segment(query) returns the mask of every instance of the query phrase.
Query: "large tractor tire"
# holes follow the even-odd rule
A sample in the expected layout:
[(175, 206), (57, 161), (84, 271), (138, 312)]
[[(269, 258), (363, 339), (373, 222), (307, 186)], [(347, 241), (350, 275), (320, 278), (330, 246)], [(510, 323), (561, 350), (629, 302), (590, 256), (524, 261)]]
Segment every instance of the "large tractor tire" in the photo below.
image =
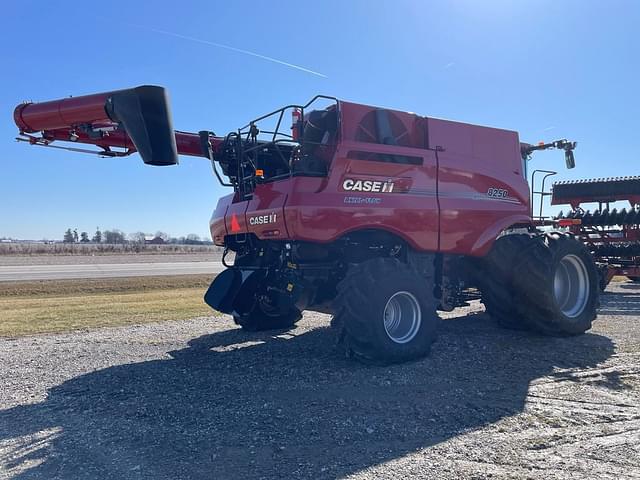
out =
[(417, 359), (427, 355), (436, 336), (437, 327), (440, 320), (436, 312), (436, 303), (433, 292), (433, 266), (426, 274), (421, 274), (410, 266), (392, 258), (375, 258), (350, 267), (345, 277), (337, 286), (338, 293), (334, 305), (335, 315), (333, 325), (339, 327), (343, 346), (349, 355), (365, 363), (380, 364), (397, 363)]
[(517, 263), (520, 256), (531, 242), (531, 236), (527, 234), (514, 234), (501, 237), (497, 239), (490, 253), (485, 257), (474, 263), (475, 280), (479, 287), (481, 294), (481, 300), (485, 307), (486, 312), (502, 326), (506, 328), (522, 330), (529, 328), (517, 309), (517, 292), (514, 288), (513, 279), (515, 272), (513, 266)]
[(266, 273), (250, 275), (243, 284), (241, 289), (234, 301), (234, 321), (246, 331), (252, 332), (274, 330), (281, 330), (293, 328), (295, 324), (301, 317), (301, 312), (292, 305), (281, 306), (268, 294), (267, 287), (271, 282)]
[(582, 244), (569, 235), (560, 233), (543, 234), (516, 234), (503, 236), (496, 241), (489, 255), (480, 261), (476, 277), (487, 312), (504, 327), (530, 330), (549, 335), (560, 336), (581, 334), (590, 329), (598, 307), (600, 287), (600, 277), (596, 266), (590, 254)]
[(530, 245), (521, 253), (521, 260), (515, 264), (513, 281), (518, 301), (517, 309), (523, 317), (530, 328), (544, 334), (556, 336), (577, 335), (585, 332), (591, 328), (593, 320), (596, 318), (600, 291), (598, 271), (592, 257), (583, 244), (568, 234), (558, 233), (531, 236)]
[(294, 308), (285, 314), (269, 314), (257, 305), (250, 313), (239, 315), (234, 315), (234, 320), (236, 324), (241, 326), (243, 330), (251, 332), (291, 329), (301, 317), (301, 312)]

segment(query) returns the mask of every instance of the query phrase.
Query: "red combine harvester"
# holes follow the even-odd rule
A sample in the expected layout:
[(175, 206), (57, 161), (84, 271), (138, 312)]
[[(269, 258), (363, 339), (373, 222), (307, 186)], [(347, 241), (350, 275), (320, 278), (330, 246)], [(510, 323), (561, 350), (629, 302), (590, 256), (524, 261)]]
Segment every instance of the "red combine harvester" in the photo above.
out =
[[(552, 193), (552, 205), (571, 205), (572, 211), (565, 213), (561, 212), (555, 220), (559, 225), (568, 227), (571, 232), (586, 245), (596, 260), (600, 275), (600, 286), (603, 291), (614, 276), (626, 276), (633, 281), (640, 282), (640, 177), (596, 179), (554, 183)], [(629, 201), (629, 208), (610, 208), (611, 204), (618, 201)], [(583, 209), (583, 204), (598, 203), (598, 208), (593, 211)]]
[[(174, 165), (180, 153), (208, 158), (219, 181), (234, 190), (220, 199), (209, 224), (214, 243), (225, 248), (223, 262), (228, 268), (215, 279), (205, 295), (205, 301), (216, 310), (230, 314), (241, 327), (250, 331), (291, 328), (305, 309), (331, 313), (340, 343), (351, 356), (367, 362), (388, 363), (418, 358), (429, 353), (439, 321), (437, 310), (449, 311), (480, 295), (488, 312), (504, 326), (534, 330), (548, 335), (575, 335), (588, 330), (596, 316), (599, 292), (597, 268), (583, 243), (563, 232), (540, 232), (532, 215), (526, 164), (532, 151), (549, 148), (564, 149), (568, 168), (573, 168), (575, 143), (564, 140), (536, 146), (520, 143), (517, 132), (437, 119), (318, 96), (305, 105), (289, 105), (254, 120), (221, 138), (208, 131), (196, 133), (174, 132), (165, 91), (161, 87), (145, 86), (132, 89), (42, 103), (18, 105), (14, 115), (21, 139), (35, 145), (57, 146), (61, 142), (92, 144), (100, 148), (92, 152), (105, 156), (125, 156), (137, 151), (148, 165)], [(227, 262), (229, 251), (234, 253), (233, 265)], [(289, 114), (293, 125), (283, 126)]]

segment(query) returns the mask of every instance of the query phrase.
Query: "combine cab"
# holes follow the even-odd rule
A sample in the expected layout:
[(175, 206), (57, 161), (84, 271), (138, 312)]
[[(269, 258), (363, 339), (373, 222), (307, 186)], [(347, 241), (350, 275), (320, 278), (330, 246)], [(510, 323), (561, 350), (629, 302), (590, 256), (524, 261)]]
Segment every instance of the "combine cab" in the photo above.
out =
[[(572, 234), (585, 244), (596, 260), (600, 275), (600, 286), (603, 291), (614, 276), (626, 276), (633, 281), (640, 282), (640, 177), (623, 177), (565, 182), (558, 182), (553, 185), (552, 198), (552, 205), (571, 205), (572, 210), (566, 213), (562, 212), (555, 219), (559, 225), (568, 227)], [(611, 207), (611, 202), (626, 201), (630, 206), (619, 209)], [(597, 208), (591, 210), (582, 208), (584, 204), (598, 204)]]
[(159, 87), (140, 88), (16, 107), (15, 116), (21, 139), (34, 145), (68, 148), (69, 142), (95, 145), (100, 156), (125, 156), (138, 151), (146, 164), (175, 165), (179, 153), (208, 158), (218, 179), (232, 190), (219, 201), (209, 224), (213, 241), (224, 248), (225, 271), (213, 281), (204, 300), (215, 309), (232, 315), (237, 324), (248, 331), (292, 328), (306, 309), (330, 313), (341, 344), (348, 354), (365, 362), (384, 363), (400, 362), (425, 356), (436, 336), (439, 310), (449, 311), (480, 297), (489, 313), (505, 326), (555, 335), (575, 335), (590, 329), (598, 302), (598, 274), (591, 256), (582, 243), (566, 233), (538, 231), (532, 215), (526, 163), (533, 151), (550, 148), (563, 149), (568, 167), (573, 168), (575, 143), (562, 140), (534, 146), (520, 142), (517, 132), (445, 120), (318, 96), (305, 105), (290, 105), (255, 119), (222, 137), (206, 130), (198, 133), (173, 132), (165, 91)]

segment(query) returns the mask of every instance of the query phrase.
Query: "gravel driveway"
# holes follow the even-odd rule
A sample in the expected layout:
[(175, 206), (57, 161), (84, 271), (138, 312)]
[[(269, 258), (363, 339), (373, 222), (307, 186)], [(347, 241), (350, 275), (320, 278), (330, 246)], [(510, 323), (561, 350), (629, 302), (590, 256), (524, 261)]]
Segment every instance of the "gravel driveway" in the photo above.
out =
[(242, 334), (230, 320), (203, 319), (66, 334), (0, 340), (0, 478), (37, 479), (145, 479), (344, 478), (373, 479), (430, 478), (607, 479), (640, 478), (640, 285), (620, 284), (603, 297), (602, 315), (591, 333), (579, 337), (551, 339), (498, 328), (478, 304), (445, 320), (430, 357), (419, 362), (383, 368), (363, 366), (342, 358), (334, 348), (327, 316), (309, 313), (289, 335)]

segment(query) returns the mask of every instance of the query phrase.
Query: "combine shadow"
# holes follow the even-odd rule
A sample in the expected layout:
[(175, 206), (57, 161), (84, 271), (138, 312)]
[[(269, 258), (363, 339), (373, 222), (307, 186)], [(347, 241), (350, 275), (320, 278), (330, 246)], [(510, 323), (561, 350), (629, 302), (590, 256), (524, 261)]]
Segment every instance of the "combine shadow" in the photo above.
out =
[[(187, 348), (170, 353), (170, 358), (111, 367), (74, 378), (50, 390), (45, 401), (0, 411), (0, 441), (18, 438), (20, 446), (1, 462), (7, 467), (21, 466), (14, 479), (68, 479), (141, 478), (158, 479), (331, 478), (342, 477), (448, 439), (523, 411), (530, 381), (553, 373), (554, 367), (582, 369), (602, 363), (615, 351), (610, 339), (592, 333), (573, 338), (551, 339), (499, 329), (483, 315), (471, 315), (443, 322), (442, 334), (430, 357), (420, 362), (384, 368), (363, 366), (344, 359), (332, 348), (333, 336), (325, 327), (292, 336), (259, 335), (248, 337), (235, 329), (195, 338)], [(619, 388), (614, 378), (608, 388)], [(565, 371), (562, 378), (572, 380)]]

